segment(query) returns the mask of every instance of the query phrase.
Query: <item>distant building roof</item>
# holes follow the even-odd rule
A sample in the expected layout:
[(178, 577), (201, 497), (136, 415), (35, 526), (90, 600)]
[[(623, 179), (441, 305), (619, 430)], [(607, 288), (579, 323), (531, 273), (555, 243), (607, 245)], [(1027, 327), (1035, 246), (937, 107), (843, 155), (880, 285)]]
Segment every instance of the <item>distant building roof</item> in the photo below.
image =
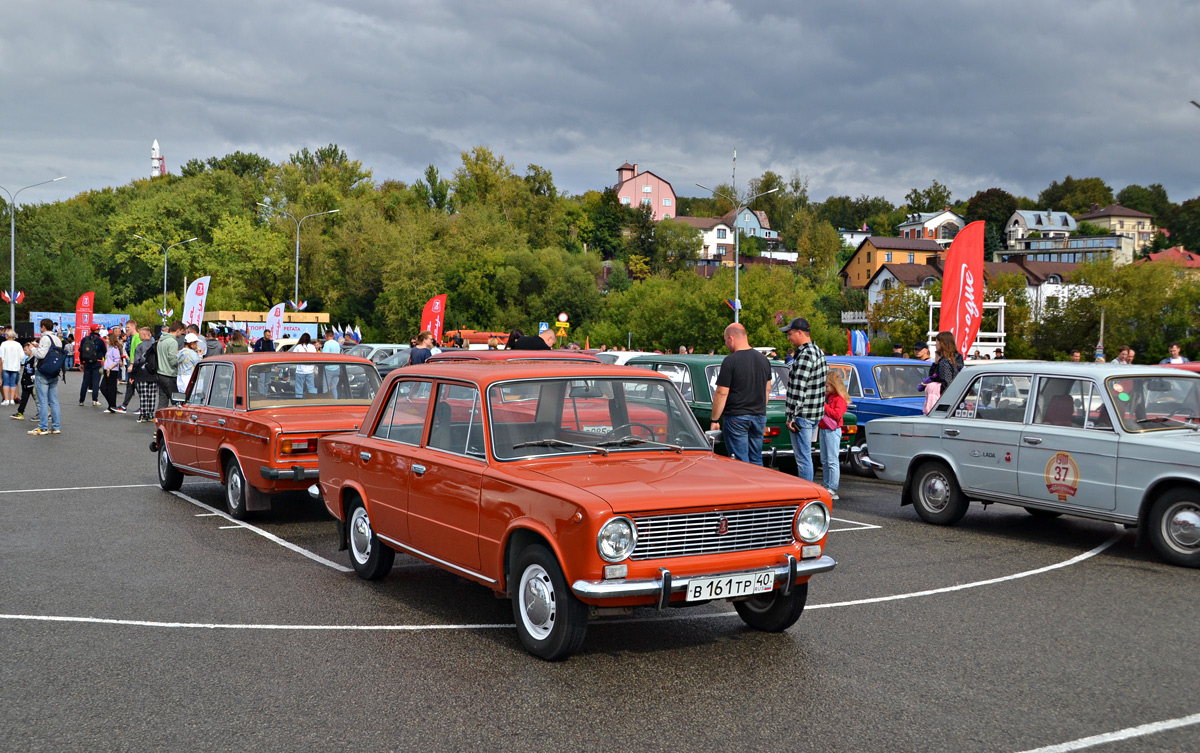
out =
[(870, 242), (872, 246), (878, 249), (918, 251), (937, 253), (943, 251), (942, 247), (932, 240), (924, 239), (903, 238), (880, 236), (869, 236), (860, 243), (859, 248), (865, 243)]
[(1103, 208), (1099, 208), (1097, 204), (1092, 204), (1089, 212), (1078, 217), (1078, 220), (1083, 221), (1108, 217), (1130, 217), (1140, 219), (1153, 219), (1154, 215), (1130, 208), (1124, 207), (1119, 203), (1115, 203)]
[(941, 215), (946, 214), (952, 215), (952, 217), (965, 224), (965, 218), (949, 209), (947, 208), (935, 212), (913, 213), (906, 216), (906, 221), (896, 227), (902, 227), (912, 225), (921, 225)]
[[(637, 180), (640, 176), (647, 175), (651, 175), (660, 180), (674, 193), (673, 188), (669, 181), (648, 170), (636, 174), (629, 178), (623, 181), (619, 181), (613, 188), (618, 194), (624, 185)], [(627, 164), (622, 168), (627, 167), (631, 169), (635, 167)]]
[(932, 278), (939, 281), (942, 277), (942, 271), (935, 266), (924, 264), (892, 263), (886, 263), (868, 280), (867, 288), (885, 269), (901, 283), (909, 287), (921, 287), (925, 280)]
[(1160, 252), (1148, 254), (1146, 261), (1151, 263), (1160, 262), (1165, 262), (1176, 263), (1189, 268), (1200, 268), (1200, 255), (1194, 254), (1188, 251), (1181, 246), (1176, 246)]
[(711, 218), (683, 216), (678, 216), (673, 219), (701, 230), (710, 230), (718, 225), (727, 224), (722, 218)]
[(636, 167), (635, 166), (627, 162), (618, 167), (617, 170), (628, 169), (633, 169)]
[(1048, 210), (1016, 210), (1015, 214), (1020, 215), (1024, 220), (1028, 230), (1052, 230), (1073, 232), (1077, 229), (1076, 220), (1069, 214), (1065, 212), (1056, 212)]

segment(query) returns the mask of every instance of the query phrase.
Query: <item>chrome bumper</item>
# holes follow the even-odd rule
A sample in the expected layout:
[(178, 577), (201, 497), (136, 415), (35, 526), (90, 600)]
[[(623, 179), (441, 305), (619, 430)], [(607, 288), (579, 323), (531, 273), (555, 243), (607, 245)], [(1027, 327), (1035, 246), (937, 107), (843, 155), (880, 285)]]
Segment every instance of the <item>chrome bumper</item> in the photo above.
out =
[(319, 484), (313, 484), (308, 487), (307, 492), (310, 497), (315, 501), (322, 502), (322, 497)]
[(276, 480), (301, 481), (319, 478), (318, 469), (314, 468), (307, 468), (297, 465), (284, 469), (271, 467), (263, 465), (260, 468), (260, 472), (263, 478), (269, 480)]
[[(577, 597), (585, 599), (615, 599), (656, 595), (659, 609), (666, 607), (671, 593), (684, 592), (692, 580), (696, 579), (739, 574), (746, 571), (730, 572), (717, 572), (675, 577), (665, 568), (660, 568), (660, 577), (645, 579), (579, 580), (572, 584), (572, 590)], [(838, 563), (827, 554), (812, 560), (797, 560), (791, 555), (787, 555), (785, 562), (772, 568), (777, 582), (784, 581), (780, 589), (785, 594), (789, 593), (796, 578), (831, 571)]]
[(885, 464), (874, 460), (865, 454), (861, 454), (859, 460), (862, 464), (876, 471), (883, 471), (887, 469)]

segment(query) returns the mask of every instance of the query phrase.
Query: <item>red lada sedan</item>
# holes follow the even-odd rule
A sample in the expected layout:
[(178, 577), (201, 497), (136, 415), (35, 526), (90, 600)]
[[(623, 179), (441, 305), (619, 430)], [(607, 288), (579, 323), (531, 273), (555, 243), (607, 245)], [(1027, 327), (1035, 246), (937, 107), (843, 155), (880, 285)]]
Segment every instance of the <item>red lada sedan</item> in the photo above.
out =
[(643, 370), (594, 363), (510, 362), (429, 364), (398, 370), (387, 379), (358, 431), (322, 437), (318, 449), (320, 482), (311, 489), (339, 521), (339, 533), (357, 574), (369, 580), (386, 576), (397, 552), (407, 553), (486, 586), (511, 599), (519, 636), (528, 651), (548, 661), (567, 657), (582, 645), (591, 607), (601, 614), (626, 613), (634, 606), (689, 606), (728, 599), (747, 624), (766, 631), (783, 631), (801, 617), (811, 575), (831, 570), (837, 564), (824, 551), (830, 515), (830, 495), (817, 485), (714, 454), (692, 413), (668, 378)]

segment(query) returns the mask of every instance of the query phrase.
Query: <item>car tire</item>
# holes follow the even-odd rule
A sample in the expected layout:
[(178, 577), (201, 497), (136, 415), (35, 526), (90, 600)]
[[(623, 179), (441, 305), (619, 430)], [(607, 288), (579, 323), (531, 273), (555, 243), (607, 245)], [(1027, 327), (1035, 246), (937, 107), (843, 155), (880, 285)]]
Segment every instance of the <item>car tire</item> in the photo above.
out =
[(236, 520), (245, 520), (249, 515), (246, 502), (246, 479), (236, 458), (232, 457), (227, 461), (225, 468), (225, 500), (229, 515)]
[(951, 470), (943, 462), (931, 461), (922, 464), (912, 478), (910, 491), (914, 506), (919, 516), (925, 522), (937, 525), (953, 525), (960, 521), (969, 508), (969, 500), (962, 492)]
[(361, 499), (355, 499), (347, 516), (348, 546), (353, 567), (357, 575), (364, 580), (379, 580), (390, 572), (394, 562), (395, 552), (378, 538), (373, 529), (365, 505)]
[(535, 656), (548, 661), (558, 661), (568, 657), (581, 647), (586, 633), (588, 609), (572, 593), (556, 559), (550, 550), (538, 543), (525, 548), (517, 557), (510, 582), (513, 612), (519, 638), (526, 649)]
[(159, 485), (164, 491), (176, 491), (181, 488), (183, 480), (183, 474), (174, 467), (170, 459), (165, 439), (161, 435), (157, 442), (158, 447), (157, 470)]
[(743, 600), (734, 602), (735, 609), (743, 621), (752, 628), (766, 632), (782, 632), (794, 624), (800, 617), (807, 602), (808, 583), (794, 584), (789, 595), (784, 596), (779, 589)]
[[(873, 469), (863, 463), (860, 458), (868, 455), (865, 435), (851, 447), (851, 451), (848, 453), (847, 464), (850, 471), (856, 475), (870, 478), (874, 478), (876, 474)], [(853, 451), (856, 447), (860, 450), (857, 452)]]
[(1189, 488), (1176, 488), (1165, 493), (1153, 504), (1148, 517), (1149, 538), (1154, 548), (1163, 559), (1172, 564), (1188, 567), (1200, 567), (1200, 490)]
[(1051, 519), (1059, 517), (1064, 513), (1061, 512), (1029, 507), (1024, 508), (1032, 517), (1043, 519)]

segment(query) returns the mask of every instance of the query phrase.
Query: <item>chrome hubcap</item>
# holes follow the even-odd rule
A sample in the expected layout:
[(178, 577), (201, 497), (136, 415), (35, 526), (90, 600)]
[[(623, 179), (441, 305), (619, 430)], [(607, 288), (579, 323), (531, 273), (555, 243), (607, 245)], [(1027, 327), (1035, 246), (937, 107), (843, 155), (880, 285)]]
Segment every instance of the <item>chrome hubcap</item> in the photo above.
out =
[(158, 461), (158, 467), (160, 479), (166, 479), (170, 461), (164, 446), (159, 452)]
[(364, 508), (360, 507), (355, 510), (352, 518), (350, 528), (350, 541), (352, 554), (360, 564), (366, 564), (371, 554), (372, 532), (368, 516)]
[(227, 479), (227, 499), (230, 509), (237, 509), (240, 505), (242, 490), (242, 478), (240, 473), (235, 469), (231, 469)]
[(934, 473), (926, 477), (922, 487), (922, 499), (927, 509), (932, 512), (938, 512), (944, 509), (948, 503), (949, 494), (947, 479), (939, 473)]
[(541, 640), (546, 638), (553, 629), (556, 616), (556, 598), (553, 585), (548, 573), (540, 566), (535, 564), (527, 568), (522, 575), (519, 591), (521, 616), (526, 630), (536, 639)]
[(1186, 553), (1190, 553), (1200, 549), (1200, 506), (1189, 502), (1181, 502), (1171, 507), (1164, 516), (1163, 521), (1165, 539), (1175, 548)]

